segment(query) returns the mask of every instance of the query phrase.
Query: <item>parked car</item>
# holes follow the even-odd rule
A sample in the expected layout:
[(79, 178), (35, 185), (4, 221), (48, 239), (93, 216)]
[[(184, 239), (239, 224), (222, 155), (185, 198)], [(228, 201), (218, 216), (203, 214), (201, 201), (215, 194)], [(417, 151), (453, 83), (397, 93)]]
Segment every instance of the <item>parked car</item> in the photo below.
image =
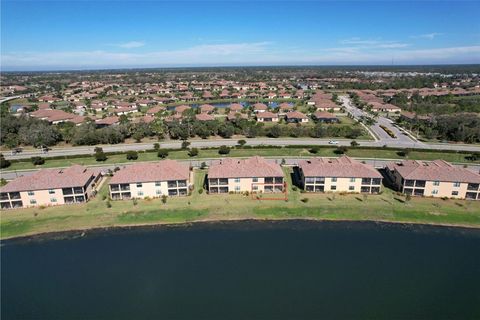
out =
[(339, 142), (334, 140), (330, 140), (328, 143), (328, 144), (333, 145), (338, 145), (339, 143)]

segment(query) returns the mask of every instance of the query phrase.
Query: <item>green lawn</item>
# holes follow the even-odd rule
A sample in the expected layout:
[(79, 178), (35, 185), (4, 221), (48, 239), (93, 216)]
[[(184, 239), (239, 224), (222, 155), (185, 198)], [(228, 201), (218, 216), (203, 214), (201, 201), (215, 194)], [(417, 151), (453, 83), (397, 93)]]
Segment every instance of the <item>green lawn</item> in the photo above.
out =
[[(456, 225), (463, 226), (480, 227), (480, 201), (447, 200), (424, 198), (413, 198), (406, 203), (404, 195), (399, 195), (386, 188), (381, 195), (335, 194), (306, 194), (292, 188), (290, 175), (291, 169), (285, 168), (288, 186), (288, 200), (265, 201), (255, 200), (248, 196), (240, 195), (209, 195), (204, 191), (200, 194), (198, 190), (202, 188), (206, 171), (196, 169), (195, 178), (195, 188), (188, 197), (168, 198), (165, 205), (158, 199), (140, 200), (136, 203), (132, 201), (110, 201), (112, 207), (108, 209), (107, 184), (103, 185), (97, 197), (85, 204), (44, 208), (36, 208), (2, 211), (0, 224), (1, 238), (5, 238), (49, 232), (133, 225), (165, 224), (204, 221), (250, 219), (292, 219), (369, 220)], [(305, 203), (302, 199), (308, 199)]]
[[(168, 158), (180, 160), (190, 159), (194, 160), (211, 158), (230, 157), (248, 157), (256, 155), (267, 157), (306, 157), (310, 156), (333, 157), (339, 157), (334, 152), (336, 148), (331, 147), (319, 148), (318, 154), (313, 154), (304, 148), (285, 148), (280, 147), (276, 148), (231, 149), (229, 155), (220, 155), (216, 149), (210, 149), (200, 150), (199, 155), (195, 157), (190, 157), (187, 151), (183, 150), (170, 151)], [(5, 171), (45, 168), (66, 167), (74, 164), (89, 165), (99, 165), (103, 164), (108, 165), (146, 161), (154, 161), (159, 160), (155, 152), (144, 152), (139, 154), (137, 161), (129, 161), (124, 154), (109, 155), (105, 162), (97, 162), (93, 157), (83, 157), (67, 159), (50, 159), (46, 158), (45, 164), (40, 166), (34, 166), (30, 161), (20, 162), (13, 162)], [(480, 161), (469, 161), (465, 157), (469, 155), (458, 153), (447, 153), (435, 151), (422, 152), (420, 151), (411, 151), (408, 158), (422, 160), (431, 160), (442, 159), (450, 162), (467, 163), (480, 163)], [(386, 149), (352, 148), (348, 148), (347, 155), (353, 157), (363, 158), (396, 159), (406, 159), (398, 155), (396, 150)]]

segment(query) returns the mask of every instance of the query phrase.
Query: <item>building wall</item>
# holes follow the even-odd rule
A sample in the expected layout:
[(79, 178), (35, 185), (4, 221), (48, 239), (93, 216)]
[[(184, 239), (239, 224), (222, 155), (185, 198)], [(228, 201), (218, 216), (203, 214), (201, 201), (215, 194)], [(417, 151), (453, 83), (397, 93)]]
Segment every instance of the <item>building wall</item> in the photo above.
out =
[[(394, 170), (390, 175), (394, 180), (395, 184), (399, 191), (407, 194), (416, 195), (415, 190), (423, 190), (423, 196), (430, 197), (445, 197), (459, 199), (465, 199), (468, 191), (468, 193), (476, 193), (475, 200), (480, 200), (480, 192), (478, 188), (475, 190), (468, 190), (468, 183), (461, 182), (459, 186), (455, 186), (455, 182), (436, 181), (430, 180), (425, 181), (425, 186), (417, 185), (417, 181), (414, 182), (413, 186), (408, 185), (407, 181), (405, 179), (402, 183), (402, 178), (398, 171)], [(452, 194), (455, 190), (458, 194)]]
[[(216, 179), (208, 179), (209, 181), (208, 185), (210, 193), (215, 193), (217, 192), (212, 192), (212, 188), (221, 187), (228, 187), (228, 192), (265, 192), (265, 178), (257, 178), (257, 181), (255, 183), (253, 178), (228, 178), (228, 183), (225, 185), (212, 185), (212, 181), (218, 180)], [(276, 187), (283, 186), (283, 176), (281, 183), (275, 183)], [(280, 190), (275, 191), (279, 192)]]
[[(168, 196), (181, 195), (188, 195), (190, 180), (186, 180), (185, 184), (183, 186), (181, 181), (173, 180), (172, 179), (171, 183), (176, 183), (176, 186), (169, 186), (168, 181), (164, 181), (154, 182), (142, 182), (141, 186), (137, 186), (137, 183), (132, 183), (128, 184), (129, 190), (112, 191), (112, 184), (109, 185), (110, 191), (110, 197), (115, 200), (133, 198), (138, 198), (143, 199), (147, 197), (152, 198), (162, 197), (164, 195)], [(176, 190), (178, 194), (169, 194), (171, 190)], [(129, 192), (130, 193), (129, 197), (125, 194)]]
[[(346, 192), (357, 193), (364, 192), (369, 193), (377, 193), (374, 188), (373, 192), (372, 191), (371, 187), (378, 188), (378, 191), (381, 191), (381, 178), (379, 184), (372, 184), (372, 180), (369, 184), (362, 184), (362, 178), (358, 177), (351, 177), (347, 178), (341, 177), (324, 177), (324, 183), (320, 183), (316, 181), (312, 182), (307, 182), (309, 178), (316, 178), (314, 177), (305, 177), (302, 171), (301, 175), (301, 179), (304, 190), (311, 192), (321, 192), (321, 186), (323, 186), (323, 192)], [(362, 191), (362, 186), (370, 188), (367, 191)], [(335, 188), (331, 189), (333, 185)]]

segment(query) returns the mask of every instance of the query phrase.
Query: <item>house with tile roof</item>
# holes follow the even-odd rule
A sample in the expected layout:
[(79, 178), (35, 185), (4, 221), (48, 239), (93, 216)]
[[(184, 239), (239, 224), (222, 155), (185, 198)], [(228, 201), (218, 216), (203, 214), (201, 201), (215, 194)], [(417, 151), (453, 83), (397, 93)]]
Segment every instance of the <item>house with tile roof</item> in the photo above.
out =
[(414, 160), (406, 160), (404, 161), (387, 163), (386, 169), (387, 173), (392, 181), (395, 185), (398, 191), (408, 195), (436, 197), (443, 197), (461, 199), (480, 200), (480, 174), (469, 169), (453, 165), (443, 160), (436, 160), (431, 162)]
[(146, 163), (138, 163), (126, 166), (117, 171), (109, 183), (110, 196), (112, 200), (116, 200), (136, 198), (144, 198), (148, 197), (152, 198), (164, 196), (183, 196), (188, 195), (189, 188), (192, 186), (193, 178), (189, 165), (173, 160), (163, 160), (158, 162)]
[(71, 167), (62, 169), (42, 169), (32, 174), (19, 177), (11, 181), (6, 185), (0, 188), (0, 204), (2, 209), (6, 209), (27, 207), (48, 206), (79, 203), (85, 203), (94, 193), (95, 187), (98, 185), (101, 175), (99, 170), (90, 169), (79, 165), (75, 165)]
[(234, 192), (264, 192), (268, 193), (273, 192), (284, 192), (284, 183), (283, 172), (280, 166), (276, 163), (265, 159), (261, 157), (256, 156), (245, 159), (240, 159), (228, 158), (218, 161), (210, 166), (207, 176), (208, 188), (210, 194), (214, 194)]
[(308, 192), (340, 192), (363, 193), (379, 193), (381, 189), (382, 179), (382, 175), (372, 166), (362, 163), (347, 156), (343, 156), (339, 158), (314, 158), (300, 161), (298, 165), (301, 187)]

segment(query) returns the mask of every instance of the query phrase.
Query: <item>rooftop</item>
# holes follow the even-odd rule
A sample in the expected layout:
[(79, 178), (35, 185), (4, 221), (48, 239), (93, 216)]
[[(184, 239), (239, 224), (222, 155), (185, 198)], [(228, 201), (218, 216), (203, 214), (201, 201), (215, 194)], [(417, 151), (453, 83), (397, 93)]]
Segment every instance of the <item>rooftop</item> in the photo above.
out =
[(302, 169), (304, 176), (336, 177), (345, 178), (355, 177), (364, 178), (382, 178), (382, 175), (372, 166), (362, 163), (347, 156), (343, 156), (339, 158), (314, 158), (307, 160), (303, 160), (299, 162), (299, 167)]
[(276, 177), (283, 176), (283, 172), (280, 166), (261, 157), (255, 156), (255, 157), (244, 159), (238, 159), (228, 158), (220, 160), (219, 162), (211, 165), (208, 171), (208, 178), (242, 178), (265, 177)]
[(172, 160), (162, 160), (162, 161), (151, 163), (140, 163), (129, 165), (115, 173), (115, 174), (110, 181), (110, 184), (118, 184), (126, 183), (147, 182), (161, 181), (176, 180), (189, 180), (190, 170), (188, 165)]

